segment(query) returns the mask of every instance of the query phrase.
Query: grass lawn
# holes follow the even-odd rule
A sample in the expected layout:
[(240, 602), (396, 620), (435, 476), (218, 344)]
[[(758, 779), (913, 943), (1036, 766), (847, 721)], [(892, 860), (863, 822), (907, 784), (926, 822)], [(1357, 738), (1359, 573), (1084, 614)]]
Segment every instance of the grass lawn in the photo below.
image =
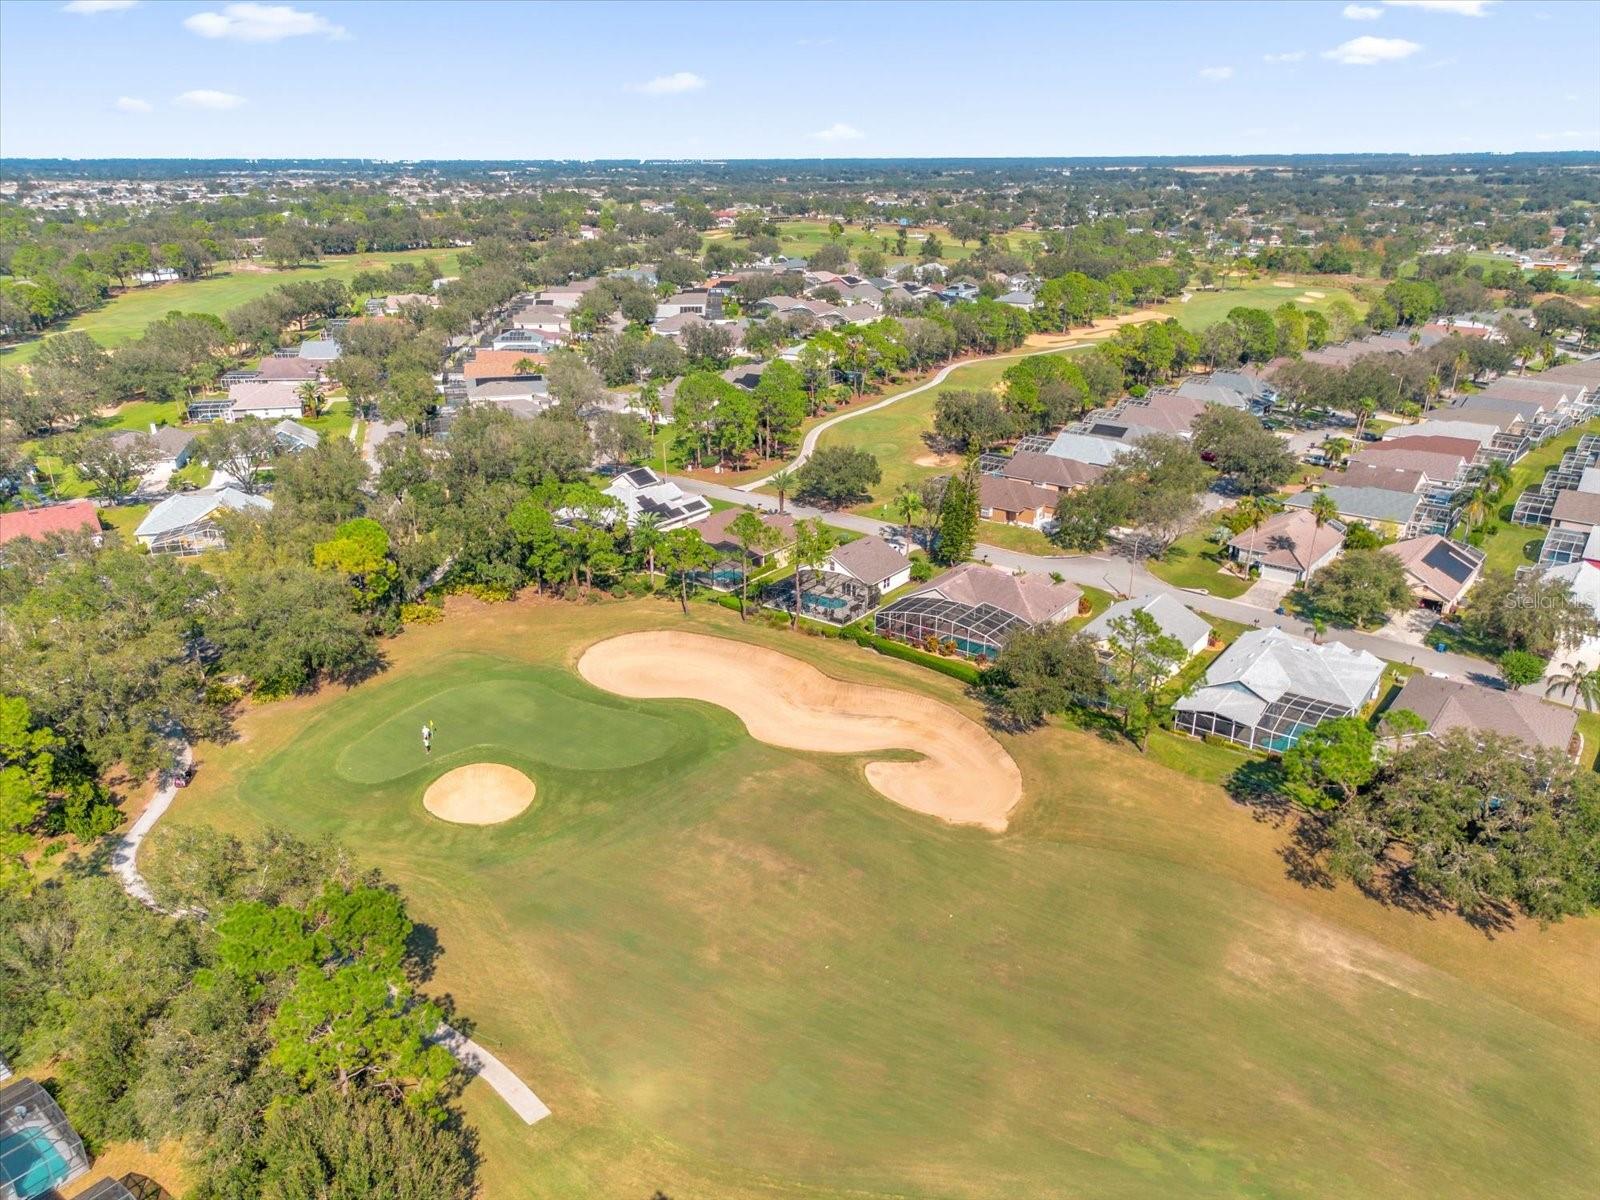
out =
[(1250, 580), (1220, 570), (1226, 558), (1215, 544), (1208, 540), (1204, 532), (1196, 530), (1184, 535), (1175, 541), (1160, 559), (1149, 560), (1146, 565), (1152, 574), (1174, 586), (1203, 589), (1214, 595), (1232, 599), (1243, 594), (1250, 586)]
[(1515, 501), (1525, 490), (1542, 482), (1546, 470), (1558, 464), (1564, 452), (1574, 447), (1583, 435), (1600, 429), (1600, 421), (1590, 421), (1531, 452), (1512, 468), (1510, 485), (1506, 491), (1506, 502), (1502, 505), (1495, 531), (1484, 538), (1481, 547), (1486, 553), (1485, 569), (1507, 572), (1535, 562), (1546, 532), (1544, 528), (1512, 524), (1509, 519)]
[[(1598, 1173), (1600, 922), (1520, 928), (1488, 940), (1453, 918), (1433, 920), (1375, 904), (1348, 888), (1306, 888), (1284, 876), (1281, 832), (1165, 762), (1180, 750), (1158, 735), (1149, 754), (1060, 726), (1001, 740), (1022, 768), (1027, 794), (1006, 836), (948, 827), (890, 804), (864, 784), (858, 758), (784, 751), (752, 740), (729, 712), (687, 701), (631, 702), (589, 689), (571, 668), (583, 645), (633, 628), (688, 627), (774, 646), (845, 678), (927, 693), (978, 716), (956, 681), (837, 642), (770, 631), (706, 604), (686, 618), (664, 599), (600, 605), (451, 603), (445, 623), (413, 628), (386, 646), (391, 667), (374, 681), (248, 712), (237, 741), (201, 747), (199, 773), (167, 819), (245, 832), (266, 822), (337, 839), (400, 884), (443, 950), (430, 988), (452, 997), (479, 1037), (531, 1083), (555, 1114), (530, 1130), (477, 1083), (463, 1101), (480, 1130), (484, 1200), (584, 1196), (847, 1197), (1426, 1197), (1581, 1196)], [(475, 759), (510, 762), (536, 777), (536, 806), (502, 827), (450, 827), (426, 816), (419, 796), (436, 774)], [(430, 716), (439, 723), (434, 758), (423, 758), (409, 731)], [(1180, 752), (1218, 773), (1215, 748), (1187, 742)]]
[[(915, 485), (923, 479), (959, 469), (960, 459), (937, 453), (925, 437), (932, 432), (937, 397), (943, 390), (984, 389), (997, 385), (1003, 373), (1016, 359), (975, 362), (953, 370), (942, 385), (880, 410), (855, 417), (824, 433), (818, 446), (849, 446), (868, 450), (877, 457), (882, 477), (869, 502), (855, 507), (857, 513), (888, 520), (899, 519), (892, 507), (893, 498), (902, 484)], [(980, 531), (980, 539), (1005, 544), (988, 536), (1000, 527), (984, 522)], [(903, 391), (924, 381), (908, 382)], [(1052, 353), (1069, 353), (1073, 351), (1048, 351)]]
[(97, 510), (101, 523), (115, 531), (124, 544), (131, 546), (135, 544), (134, 531), (153, 507), (152, 503), (132, 505), (112, 506), (102, 507)]
[(1302, 309), (1324, 311), (1338, 297), (1353, 303), (1359, 313), (1365, 308), (1348, 290), (1313, 277), (1300, 277), (1295, 279), (1261, 280), (1239, 284), (1233, 280), (1225, 290), (1194, 291), (1187, 302), (1176, 300), (1158, 306), (1158, 311), (1177, 319), (1186, 329), (1199, 330), (1226, 318), (1229, 311), (1239, 306), (1272, 310), (1286, 302), (1294, 302)]
[[(443, 274), (455, 274), (458, 258), (456, 251), (424, 251), (382, 252), (330, 257), (316, 265), (285, 270), (222, 269), (209, 278), (138, 288), (116, 295), (100, 307), (77, 316), (61, 331), (82, 330), (102, 345), (110, 348), (140, 336), (147, 325), (174, 310), (221, 315), (286, 283), (311, 279), (335, 279), (347, 282), (358, 273), (403, 262), (417, 262), (432, 258)], [(6, 365), (15, 366), (31, 361), (40, 342), (36, 340), (0, 350)]]

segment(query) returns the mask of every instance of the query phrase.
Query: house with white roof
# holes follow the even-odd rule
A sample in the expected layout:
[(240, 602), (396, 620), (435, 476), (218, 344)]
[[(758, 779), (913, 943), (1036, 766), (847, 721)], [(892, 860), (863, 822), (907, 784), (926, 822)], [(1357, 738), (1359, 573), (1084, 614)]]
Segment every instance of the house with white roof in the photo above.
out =
[(666, 531), (702, 521), (711, 515), (711, 505), (703, 496), (685, 492), (675, 483), (665, 480), (649, 467), (637, 467), (620, 473), (603, 492), (624, 506), (628, 525), (631, 529), (647, 514), (657, 518), (657, 528)]
[(1174, 725), (1178, 731), (1199, 737), (1216, 736), (1253, 749), (1281, 753), (1295, 745), (1305, 732), (1326, 720), (1354, 715), (1378, 697), (1384, 670), (1383, 662), (1369, 653), (1335, 642), (1316, 644), (1271, 627), (1242, 634), (1208, 669), (1202, 686), (1174, 704)]
[(222, 418), (230, 423), (247, 418), (270, 420), (294, 419), (301, 416), (304, 407), (300, 392), (302, 384), (287, 380), (236, 383), (229, 387), (228, 406)]
[(215, 518), (219, 510), (246, 511), (269, 511), (273, 502), (267, 497), (250, 494), (231, 486), (173, 495), (154, 507), (134, 531), (136, 539), (154, 553), (192, 554), (225, 547), (225, 538)]
[[(1114, 634), (1113, 623), (1141, 612), (1147, 614), (1155, 623), (1161, 634), (1174, 638), (1185, 650), (1184, 661), (1203, 651), (1210, 643), (1213, 633), (1210, 625), (1177, 599), (1166, 593), (1153, 593), (1143, 597), (1126, 599), (1113, 605), (1084, 627), (1082, 633), (1100, 643), (1108, 643)], [(1174, 672), (1181, 666), (1180, 662), (1173, 665)]]

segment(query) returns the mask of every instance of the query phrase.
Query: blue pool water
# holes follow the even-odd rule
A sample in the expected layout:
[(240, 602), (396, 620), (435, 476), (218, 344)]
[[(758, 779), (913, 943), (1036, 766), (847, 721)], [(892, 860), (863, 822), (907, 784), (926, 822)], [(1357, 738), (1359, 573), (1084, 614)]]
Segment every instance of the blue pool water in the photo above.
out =
[(70, 1167), (42, 1129), (35, 1129), (0, 1136), (0, 1181), (14, 1186), (21, 1200), (31, 1200), (48, 1192), (70, 1173)]
[(808, 606), (833, 610), (838, 610), (847, 607), (848, 601), (841, 597), (808, 597), (805, 602)]

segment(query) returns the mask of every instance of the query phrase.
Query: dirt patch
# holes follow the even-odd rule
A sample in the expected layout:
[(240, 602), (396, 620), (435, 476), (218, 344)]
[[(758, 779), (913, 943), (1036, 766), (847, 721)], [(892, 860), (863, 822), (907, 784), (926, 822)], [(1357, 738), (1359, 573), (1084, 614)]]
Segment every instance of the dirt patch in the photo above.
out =
[(1292, 282), (1286, 281), (1273, 281), (1271, 286), (1278, 288), (1283, 288), (1287, 289), (1296, 287), (1298, 285)]
[(961, 455), (952, 453), (933, 453), (929, 452), (918, 456), (913, 459), (914, 465), (931, 468), (952, 468), (960, 465), (963, 460)]
[(533, 803), (536, 785), (523, 772), (502, 764), (478, 763), (457, 768), (436, 779), (426, 790), (423, 802), (428, 811), (443, 820), (459, 824), (484, 825), (501, 823), (519, 815)]
[(1319, 299), (1325, 298), (1326, 293), (1322, 291), (1308, 289), (1303, 294), (1304, 298)]
[(1021, 774), (1011, 757), (982, 727), (938, 701), (894, 689), (841, 682), (796, 659), (771, 650), (721, 638), (671, 631), (625, 634), (590, 646), (578, 663), (579, 672), (590, 684), (621, 695), (645, 699), (684, 698), (712, 703), (734, 712), (757, 740), (794, 750), (860, 754), (896, 748), (923, 754), (919, 761), (871, 761), (866, 767), (867, 781), (888, 799), (907, 808), (957, 824), (969, 824), (1000, 832), (1007, 827), (1007, 815), (1021, 797)]

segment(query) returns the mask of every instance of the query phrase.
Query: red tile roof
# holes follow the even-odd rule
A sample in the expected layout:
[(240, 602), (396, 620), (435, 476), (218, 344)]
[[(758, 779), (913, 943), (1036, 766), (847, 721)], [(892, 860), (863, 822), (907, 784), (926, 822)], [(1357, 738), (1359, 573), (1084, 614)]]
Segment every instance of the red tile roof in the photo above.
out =
[(100, 522), (94, 504), (84, 498), (61, 504), (0, 514), (0, 544), (23, 537), (41, 541), (55, 534), (68, 534), (81, 531), (100, 532)]
[(463, 376), (468, 379), (515, 377), (518, 373), (516, 369), (518, 363), (527, 360), (539, 366), (547, 362), (546, 355), (522, 350), (478, 350), (470, 360), (465, 363), (462, 369)]

